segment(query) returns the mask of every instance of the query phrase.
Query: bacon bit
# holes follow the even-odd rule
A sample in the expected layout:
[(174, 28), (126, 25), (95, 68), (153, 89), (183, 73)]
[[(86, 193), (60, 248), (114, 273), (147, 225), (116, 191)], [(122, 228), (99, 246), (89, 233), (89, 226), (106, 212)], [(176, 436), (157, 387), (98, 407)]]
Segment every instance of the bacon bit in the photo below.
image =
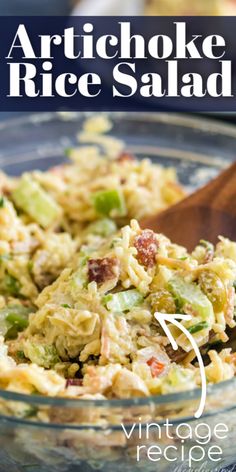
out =
[(101, 284), (116, 277), (118, 273), (118, 265), (119, 267), (118, 261), (116, 258), (112, 258), (106, 257), (105, 258), (95, 259), (90, 259), (88, 262), (88, 274), (89, 282), (95, 281), (99, 284)]
[(126, 151), (123, 152), (118, 156), (117, 161), (120, 163), (127, 162), (131, 162), (135, 161), (135, 156), (132, 154), (128, 152), (124, 152)]
[(66, 384), (66, 388), (67, 388), (71, 386), (82, 386), (83, 384), (83, 379), (79, 379), (73, 378), (75, 379), (67, 379)]
[(155, 357), (152, 357), (147, 361), (147, 365), (150, 366), (152, 377), (158, 377), (164, 370), (165, 366), (166, 365), (158, 361)]
[(229, 327), (232, 328), (236, 325), (234, 318), (234, 314), (235, 296), (235, 291), (233, 287), (231, 287), (228, 291), (228, 296), (227, 305), (225, 313), (225, 320)]
[(156, 256), (158, 247), (158, 243), (155, 234), (152, 230), (146, 229), (138, 236), (135, 237), (134, 242), (134, 246), (137, 250), (137, 258), (138, 262), (148, 268), (154, 266), (156, 261)]
[(169, 358), (173, 361), (178, 363), (183, 361), (187, 355), (187, 353), (180, 347), (179, 346), (178, 350), (174, 350), (171, 345), (169, 345), (165, 347), (166, 352)]

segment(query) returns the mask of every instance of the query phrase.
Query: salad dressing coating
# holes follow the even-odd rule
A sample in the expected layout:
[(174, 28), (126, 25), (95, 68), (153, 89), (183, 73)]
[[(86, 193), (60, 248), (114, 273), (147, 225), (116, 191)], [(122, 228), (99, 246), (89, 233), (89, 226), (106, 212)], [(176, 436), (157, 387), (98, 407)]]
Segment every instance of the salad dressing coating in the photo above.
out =
[(77, 148), (67, 151), (72, 161), (44, 172), (34, 171), (15, 179), (2, 174), (0, 180), (2, 196), (0, 202), (0, 388), (22, 393), (85, 398), (131, 398), (137, 396), (159, 395), (195, 388), (201, 384), (199, 370), (192, 347), (184, 334), (175, 325), (168, 325), (180, 349), (174, 352), (158, 321), (154, 316), (155, 312), (191, 314), (191, 320), (180, 321), (191, 333), (204, 355), (207, 383), (213, 383), (232, 378), (235, 374), (235, 355), (223, 345), (228, 339), (228, 332), (235, 324), (236, 243), (222, 237), (214, 248), (208, 241), (201, 241), (191, 254), (162, 235), (139, 227), (138, 219), (160, 211), (184, 197), (185, 192), (178, 183), (173, 169), (165, 169), (145, 159), (140, 161), (116, 144), (117, 153), (109, 153), (112, 137), (105, 137), (106, 154), (94, 146)]

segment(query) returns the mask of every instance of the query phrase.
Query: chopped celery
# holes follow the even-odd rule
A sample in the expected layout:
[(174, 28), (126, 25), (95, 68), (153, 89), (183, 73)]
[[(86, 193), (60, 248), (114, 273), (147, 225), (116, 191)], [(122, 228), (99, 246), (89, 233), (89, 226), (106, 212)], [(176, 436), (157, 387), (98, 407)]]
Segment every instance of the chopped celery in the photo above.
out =
[(142, 303), (143, 299), (143, 298), (142, 294), (135, 289), (131, 289), (126, 291), (106, 295), (103, 299), (103, 302), (106, 306), (108, 310), (115, 312), (122, 312), (130, 310), (132, 307), (136, 306), (141, 303)]
[(126, 216), (127, 212), (123, 195), (121, 191), (116, 189), (110, 189), (106, 190), (97, 192), (92, 195), (92, 200), (95, 209), (97, 213), (102, 215), (109, 216), (113, 215), (114, 216)]
[(6, 321), (10, 323), (12, 326), (17, 325), (19, 331), (26, 329), (28, 325), (28, 318), (22, 313), (9, 313), (6, 318)]
[(32, 342), (28, 339), (25, 343), (24, 353), (26, 357), (30, 359), (31, 362), (45, 368), (51, 368), (60, 360), (56, 350), (55, 346), (51, 345), (35, 344), (37, 343)]
[(19, 183), (17, 188), (13, 191), (12, 197), (16, 206), (24, 211), (28, 214), (38, 223), (45, 228), (49, 227), (61, 214), (61, 209), (53, 199), (37, 182), (33, 181), (29, 175), (25, 174), (21, 179)]
[(185, 305), (190, 305), (193, 311), (203, 319), (201, 320), (206, 320), (210, 322), (214, 322), (214, 316), (213, 307), (211, 303), (205, 294), (201, 290), (199, 286), (191, 282), (188, 282), (178, 276), (173, 277), (175, 278), (170, 279), (168, 283), (168, 287), (176, 299), (178, 304), (181, 309)]
[(205, 321), (198, 323), (189, 327), (188, 330), (190, 334), (194, 334), (205, 329), (209, 328), (209, 326), (207, 322)]
[(90, 224), (87, 229), (87, 232), (90, 233), (104, 237), (110, 236), (112, 234), (117, 230), (117, 227), (114, 221), (108, 218), (104, 218), (104, 219), (99, 220)]
[(9, 338), (13, 338), (17, 336), (18, 332), (24, 330), (28, 325), (28, 316), (32, 309), (21, 305), (8, 305), (0, 310), (0, 334), (6, 336), (9, 340)]

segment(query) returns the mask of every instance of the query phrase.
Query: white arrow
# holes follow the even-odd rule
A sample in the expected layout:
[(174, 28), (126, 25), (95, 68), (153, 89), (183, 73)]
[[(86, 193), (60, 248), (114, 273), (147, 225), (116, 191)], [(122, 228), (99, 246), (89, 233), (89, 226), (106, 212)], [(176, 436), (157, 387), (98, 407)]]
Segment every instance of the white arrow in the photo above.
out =
[(167, 322), (174, 324), (178, 328), (184, 333), (190, 342), (196, 354), (198, 361), (200, 370), (201, 378), (202, 390), (200, 403), (197, 411), (194, 416), (197, 418), (200, 418), (204, 410), (206, 399), (206, 378), (204, 366), (200, 351), (194, 338), (189, 332), (178, 320), (191, 320), (193, 316), (184, 314), (168, 314), (157, 312), (155, 312), (154, 316), (159, 323), (166, 334), (174, 350), (178, 350), (178, 346), (166, 323)]

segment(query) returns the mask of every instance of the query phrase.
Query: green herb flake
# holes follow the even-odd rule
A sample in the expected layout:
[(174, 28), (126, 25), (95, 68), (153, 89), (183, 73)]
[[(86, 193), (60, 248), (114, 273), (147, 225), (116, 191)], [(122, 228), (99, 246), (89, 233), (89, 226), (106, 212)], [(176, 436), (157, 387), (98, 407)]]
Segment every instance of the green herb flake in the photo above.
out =
[(194, 334), (203, 330), (209, 328), (209, 324), (207, 322), (203, 321), (188, 328), (188, 330), (190, 334)]

